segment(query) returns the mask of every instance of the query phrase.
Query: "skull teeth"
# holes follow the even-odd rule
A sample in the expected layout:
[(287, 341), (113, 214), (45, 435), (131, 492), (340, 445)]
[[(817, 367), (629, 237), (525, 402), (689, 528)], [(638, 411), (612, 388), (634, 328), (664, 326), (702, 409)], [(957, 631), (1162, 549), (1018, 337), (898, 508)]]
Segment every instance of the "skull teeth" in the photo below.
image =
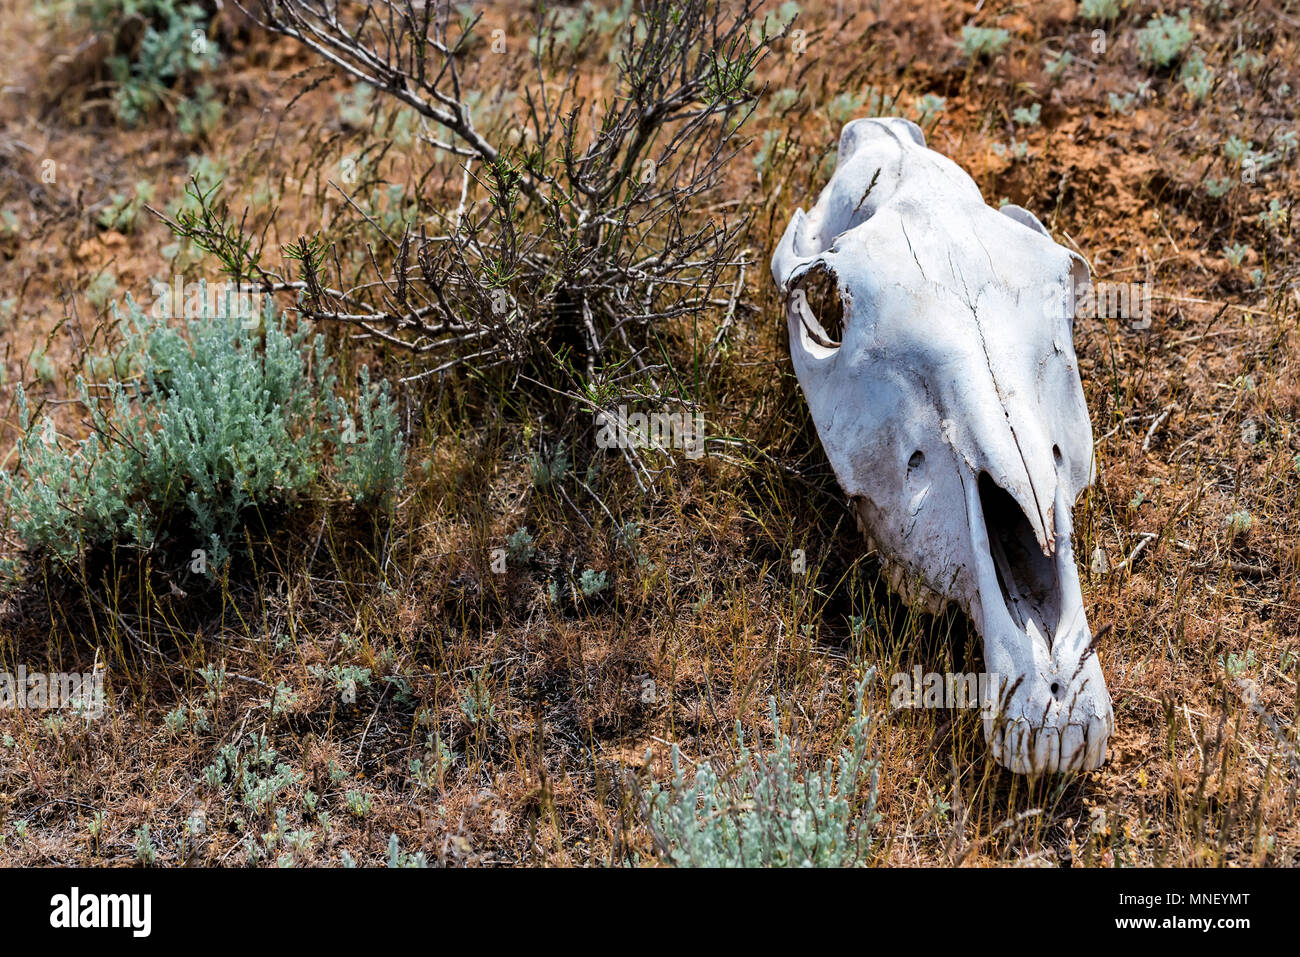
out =
[(866, 536), (869, 550), (876, 551), (881, 565), (882, 575), (892, 592), (900, 596), (908, 605), (917, 605), (928, 614), (937, 615), (941, 613), (949, 602), (943, 595), (924, 584), (921, 580), (902, 564), (886, 557), (879, 550), (874, 540)]
[(880, 547), (865, 518), (861, 504), (855, 501), (851, 510), (869, 553), (875, 553), (881, 565), (882, 575), (892, 591), (900, 596), (906, 603), (919, 606), (928, 613), (934, 615), (940, 614), (948, 604), (948, 599), (928, 586), (906, 566), (888, 557), (888, 553)]

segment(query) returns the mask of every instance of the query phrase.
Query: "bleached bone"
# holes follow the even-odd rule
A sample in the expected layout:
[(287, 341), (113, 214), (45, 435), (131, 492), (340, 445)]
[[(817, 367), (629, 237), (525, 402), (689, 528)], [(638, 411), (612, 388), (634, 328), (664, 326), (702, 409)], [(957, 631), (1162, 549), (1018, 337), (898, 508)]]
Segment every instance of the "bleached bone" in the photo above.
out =
[(822, 444), (870, 546), (880, 553), (892, 588), (932, 608), (956, 601), (983, 635), (986, 669), (1008, 683), (998, 714), (984, 717), (985, 734), (996, 761), (1016, 772), (1034, 774), (1094, 769), (1104, 762), (1113, 723), (1112, 707), (1086, 619), (1072, 542), (1072, 506), (1094, 475), (1092, 434), (1072, 340), (1074, 287), (1087, 285), (1087, 266), (1056, 242), (1034, 215), (1019, 207), (990, 208), (964, 170), (926, 146), (920, 128), (904, 119), (853, 120), (842, 129), (836, 170), (809, 213), (797, 209), (772, 258), (771, 270), (785, 300), (793, 363)]

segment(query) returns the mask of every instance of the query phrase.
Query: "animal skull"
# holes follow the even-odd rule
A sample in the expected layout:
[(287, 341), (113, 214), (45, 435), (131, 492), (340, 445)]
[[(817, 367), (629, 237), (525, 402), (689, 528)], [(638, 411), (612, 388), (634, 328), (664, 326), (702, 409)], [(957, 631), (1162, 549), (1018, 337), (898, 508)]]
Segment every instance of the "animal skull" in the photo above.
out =
[(1086, 263), (1056, 243), (1035, 216), (1016, 206), (991, 209), (968, 174), (947, 158), (927, 148), (920, 128), (904, 119), (852, 120), (841, 132), (836, 170), (810, 213), (797, 209), (772, 258), (771, 270), (785, 300), (793, 363), (822, 444), (871, 548), (880, 553), (893, 589), (935, 611), (951, 599), (968, 614), (983, 637), (987, 670), (1006, 682), (997, 715), (985, 711), (984, 731), (995, 760), (1015, 772), (1033, 774), (1094, 769), (1103, 763), (1113, 724), (1112, 708), (1086, 619), (1072, 544), (1072, 504), (1094, 478), (1092, 435), (1072, 340), (1073, 289), (1088, 282)]

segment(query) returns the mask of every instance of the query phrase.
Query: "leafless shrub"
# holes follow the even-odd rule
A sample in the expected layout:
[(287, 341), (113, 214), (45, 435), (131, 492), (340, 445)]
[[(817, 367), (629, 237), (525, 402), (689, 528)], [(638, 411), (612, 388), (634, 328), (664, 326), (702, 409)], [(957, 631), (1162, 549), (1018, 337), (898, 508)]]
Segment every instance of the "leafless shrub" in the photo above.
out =
[[(449, 3), (427, 4), (413, 0), (263, 0), (240, 7), (263, 27), (301, 42), (342, 76), (362, 82), (416, 111), (424, 141), (457, 158), (463, 185), (457, 206), (433, 213), (440, 230), (383, 234), (366, 281), (327, 280), (328, 243), (306, 237), (288, 253), (301, 264), (296, 282), (244, 263), (251, 277), (269, 288), (302, 290), (300, 309), (312, 319), (337, 321), (424, 358), (413, 378), (432, 376), (466, 362), (480, 368), (541, 362), (552, 384), (594, 399), (600, 368), (634, 369), (653, 379), (646, 355), (662, 356), (658, 338), (667, 325), (705, 310), (733, 308), (743, 266), (744, 213), (702, 208), (742, 141), (737, 133), (754, 108), (753, 72), (775, 40), (755, 24), (757, 0), (743, 0), (728, 12), (718, 0), (641, 0), (621, 32), (613, 80), (597, 103), (580, 96), (577, 71), (556, 48), (553, 18), (539, 9), (530, 51), (532, 80), (521, 92), (521, 125), (495, 136), (475, 128), (464, 78), (480, 21), (458, 22)], [(206, 246), (223, 244), (218, 227)], [(188, 232), (203, 245), (201, 230)]]

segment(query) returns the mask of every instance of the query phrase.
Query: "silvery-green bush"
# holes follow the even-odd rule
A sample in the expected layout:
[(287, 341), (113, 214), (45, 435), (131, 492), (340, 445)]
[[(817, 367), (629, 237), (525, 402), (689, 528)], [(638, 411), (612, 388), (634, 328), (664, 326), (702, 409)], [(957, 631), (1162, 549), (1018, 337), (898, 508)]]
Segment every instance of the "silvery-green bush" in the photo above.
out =
[(1139, 59), (1146, 65), (1158, 68), (1167, 67), (1181, 56), (1194, 38), (1189, 11), (1183, 8), (1177, 17), (1166, 15), (1153, 16), (1137, 35)]
[[(220, 58), (216, 44), (207, 39), (209, 15), (201, 5), (173, 0), (83, 0), (78, 11), (88, 18), (91, 25), (114, 36), (124, 23), (134, 20), (143, 24), (143, 32), (132, 49), (114, 52), (107, 61), (117, 86), (113, 98), (116, 113), (127, 125), (134, 125), (166, 101), (169, 91), (178, 85), (192, 83), (194, 77), (217, 66)], [(180, 99), (177, 105), (190, 104), (188, 100)]]
[(90, 357), (76, 380), (76, 394), (89, 435), (73, 442), (58, 434), (48, 416), (33, 423), (29, 399), (20, 387), (17, 397), (22, 435), (17, 444), (17, 469), (0, 472), (0, 487), (12, 527), (29, 551), (70, 562), (95, 547), (115, 543), (147, 549), (166, 545), (166, 537), (184, 536), (186, 546), (205, 549), (213, 565), (222, 566), (252, 510), (287, 506), (331, 482), (356, 502), (379, 503), (400, 486), (406, 450), (386, 384), (374, 386), (365, 372), (355, 410), (340, 393), (321, 335), (309, 340), (306, 329), (290, 330), (268, 301), (259, 316), (213, 315), (205, 295), (203, 315), (174, 324), (143, 312), (129, 297), (117, 317), (123, 346), (114, 353)]
[(737, 723), (737, 762), (728, 772), (720, 775), (709, 761), (700, 764), (689, 782), (676, 745), (672, 752), (674, 777), (669, 787), (653, 783), (647, 796), (649, 824), (661, 851), (670, 863), (680, 866), (725, 867), (841, 867), (866, 865), (872, 849), (872, 831), (877, 821), (879, 763), (867, 755), (872, 719), (864, 698), (874, 672), (869, 672), (856, 687), (854, 715), (837, 756), (826, 760), (820, 768), (808, 766), (780, 724), (774, 699), (770, 707), (775, 736), (769, 754), (751, 752)]
[(335, 479), (357, 503), (375, 503), (381, 501), (402, 484), (406, 461), (406, 449), (388, 381), (372, 383), (368, 369), (363, 366), (355, 420), (345, 402), (335, 396), (330, 396), (337, 437), (334, 452)]

